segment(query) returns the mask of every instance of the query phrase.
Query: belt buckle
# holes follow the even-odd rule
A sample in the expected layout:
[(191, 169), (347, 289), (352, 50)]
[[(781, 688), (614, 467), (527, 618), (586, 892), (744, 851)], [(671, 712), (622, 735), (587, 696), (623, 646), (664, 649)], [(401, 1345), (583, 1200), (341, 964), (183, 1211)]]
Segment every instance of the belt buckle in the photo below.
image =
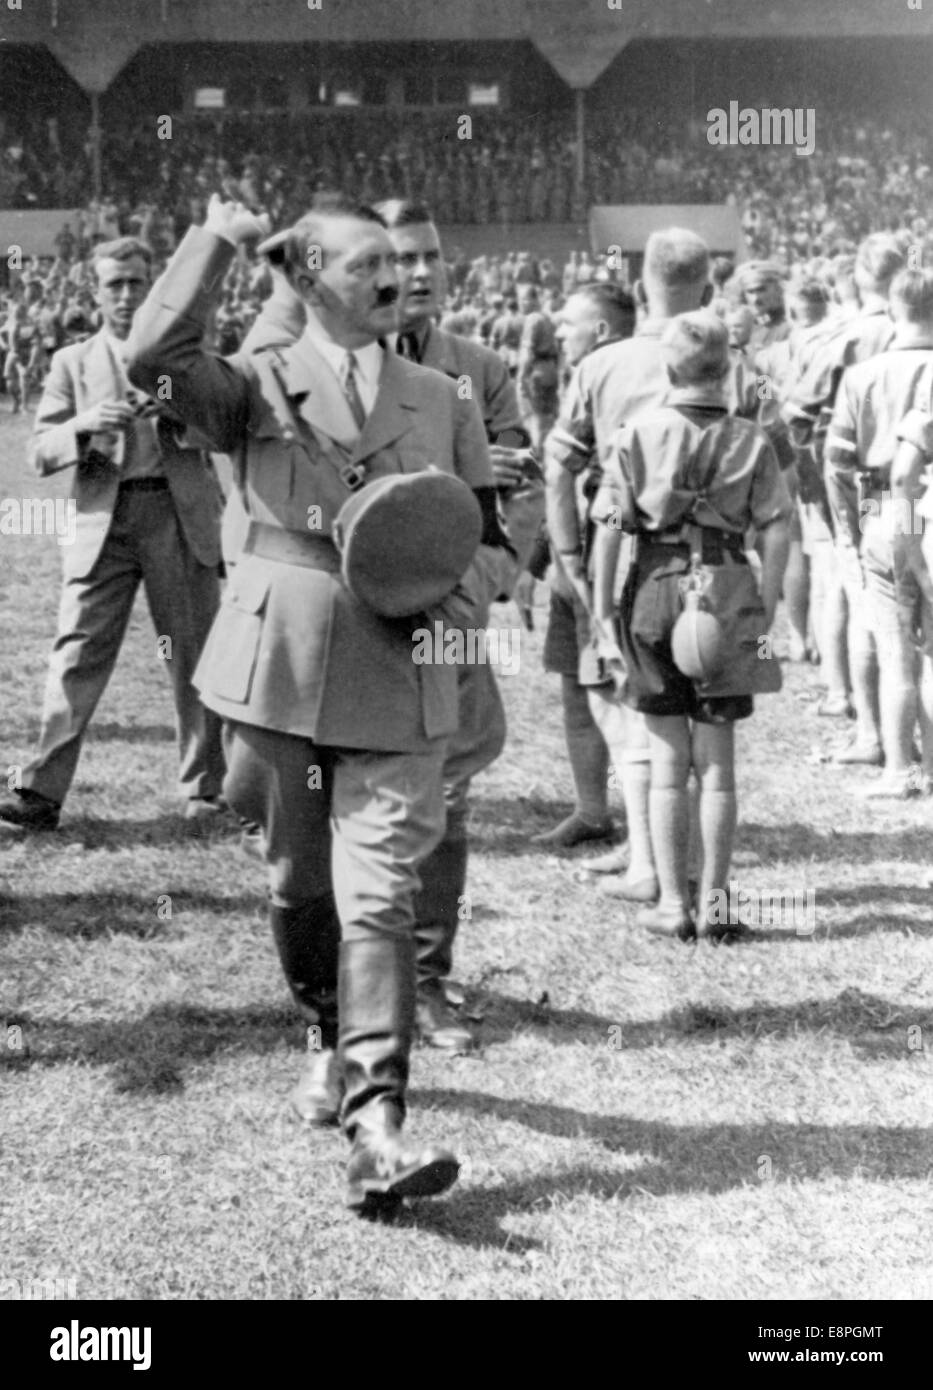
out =
[(366, 481), (366, 476), (364, 472), (354, 464), (348, 463), (340, 467), (339, 472), (341, 478), (347, 487), (354, 491), (359, 489)]

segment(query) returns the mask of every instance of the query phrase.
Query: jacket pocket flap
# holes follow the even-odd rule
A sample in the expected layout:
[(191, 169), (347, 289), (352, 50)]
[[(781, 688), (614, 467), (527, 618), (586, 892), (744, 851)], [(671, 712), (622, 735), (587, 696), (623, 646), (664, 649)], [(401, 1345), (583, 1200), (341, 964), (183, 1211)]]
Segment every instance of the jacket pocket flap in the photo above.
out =
[(237, 567), (233, 577), (230, 582), (225, 599), (226, 604), (246, 613), (259, 614), (263, 610), (271, 585), (268, 576), (263, 572), (240, 563)]

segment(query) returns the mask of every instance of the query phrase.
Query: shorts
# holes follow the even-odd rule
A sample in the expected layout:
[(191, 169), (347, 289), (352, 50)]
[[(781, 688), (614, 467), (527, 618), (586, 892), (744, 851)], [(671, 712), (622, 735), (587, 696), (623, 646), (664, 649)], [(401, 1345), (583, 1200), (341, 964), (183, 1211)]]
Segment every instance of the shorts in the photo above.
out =
[(894, 545), (875, 517), (868, 517), (864, 525), (861, 558), (865, 584), (863, 598), (867, 623), (876, 641), (894, 640), (918, 645), (927, 655), (933, 653), (933, 610), (925, 597), (919, 578), (910, 566), (895, 566)]
[(591, 619), (571, 586), (559, 567), (555, 566), (551, 589), (548, 622), (544, 643), (543, 664), (546, 671), (572, 678), (582, 686), (599, 686), (609, 683), (604, 673), (600, 670), (593, 643)]
[(714, 696), (703, 695), (697, 685), (675, 665), (671, 651), (671, 633), (683, 606), (679, 582), (689, 566), (689, 551), (681, 547), (648, 544), (639, 546), (636, 560), (628, 576), (621, 600), (620, 644), (625, 662), (625, 679), (622, 691), (622, 701), (645, 715), (687, 717), (699, 723), (718, 725), (736, 722), (751, 715), (755, 704), (751, 693), (738, 693)]
[(551, 609), (548, 614), (548, 627), (544, 639), (544, 669), (558, 676), (569, 676), (580, 685), (610, 685), (613, 681), (604, 670), (592, 637), (592, 625), (590, 616), (558, 563), (553, 570), (551, 589)]

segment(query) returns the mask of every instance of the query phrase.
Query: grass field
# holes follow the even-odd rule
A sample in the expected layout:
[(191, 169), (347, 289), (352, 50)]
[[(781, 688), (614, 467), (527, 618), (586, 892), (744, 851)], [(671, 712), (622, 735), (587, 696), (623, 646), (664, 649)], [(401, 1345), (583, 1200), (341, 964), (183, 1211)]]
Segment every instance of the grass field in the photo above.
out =
[[(449, 1060), (419, 1049), (413, 1057), (410, 1128), (423, 1138), (447, 1141), (465, 1158), (463, 1178), (447, 1198), (410, 1207), (394, 1226), (363, 1224), (341, 1207), (344, 1139), (303, 1131), (284, 1105), (303, 1046), (265, 926), (263, 873), (228, 833), (200, 843), (186, 837), (175, 796), (171, 702), (142, 600), (113, 682), (98, 712), (58, 834), (0, 842), (0, 1003), (1, 1279), (73, 1278), (78, 1298), (913, 1299), (933, 1297), (929, 1234), (933, 1221), (933, 911), (930, 801), (870, 806), (850, 797), (858, 775), (820, 760), (839, 730), (813, 713), (816, 672), (785, 666), (786, 685), (741, 732), (740, 844), (762, 862), (735, 875), (748, 888), (815, 892), (815, 931), (765, 926), (745, 945), (691, 948), (648, 938), (582, 879), (579, 855), (546, 857), (528, 839), (565, 812), (571, 799), (555, 682), (540, 671), (544, 589), (540, 589), (537, 632), (523, 636), (521, 675), (501, 681), (512, 731), (506, 755), (475, 786), (472, 922), (465, 924), (456, 970), (485, 1041), (479, 1056)], [(33, 742), (58, 596), (59, 554), (54, 539), (0, 535), (1, 768), (25, 761)], [(0, 497), (50, 496), (62, 485), (35, 482), (24, 464), (26, 425), (0, 419)]]

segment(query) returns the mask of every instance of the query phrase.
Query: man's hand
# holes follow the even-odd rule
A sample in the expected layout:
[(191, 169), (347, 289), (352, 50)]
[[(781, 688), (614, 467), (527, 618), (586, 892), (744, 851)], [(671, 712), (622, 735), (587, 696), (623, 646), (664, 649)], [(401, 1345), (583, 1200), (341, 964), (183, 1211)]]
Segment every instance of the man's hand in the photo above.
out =
[(593, 606), (593, 594), (584, 569), (582, 552), (573, 553), (561, 552), (559, 556), (559, 562), (576, 595), (588, 614), (592, 614)]
[(131, 406), (124, 400), (115, 400), (98, 404), (81, 413), (76, 422), (79, 432), (88, 434), (122, 432), (129, 428), (135, 420), (135, 415)]
[(224, 200), (217, 194), (213, 194), (209, 202), (205, 222), (205, 228), (235, 246), (252, 241), (257, 241), (269, 235), (271, 228), (268, 216), (264, 214), (254, 214), (244, 203)]
[(511, 489), (517, 487), (525, 478), (528, 465), (537, 466), (532, 451), (528, 449), (518, 449), (494, 444), (489, 447), (489, 454), (495, 481), (495, 486), (499, 489)]
[(597, 656), (605, 666), (608, 674), (617, 688), (624, 679), (625, 672), (624, 657), (618, 642), (614, 620), (610, 618), (593, 618), (593, 639)]
[(519, 610), (524, 625), (528, 631), (534, 631), (534, 623), (533, 610), (534, 606), (535, 578), (529, 571), (525, 570), (519, 576), (514, 589), (513, 598)]

